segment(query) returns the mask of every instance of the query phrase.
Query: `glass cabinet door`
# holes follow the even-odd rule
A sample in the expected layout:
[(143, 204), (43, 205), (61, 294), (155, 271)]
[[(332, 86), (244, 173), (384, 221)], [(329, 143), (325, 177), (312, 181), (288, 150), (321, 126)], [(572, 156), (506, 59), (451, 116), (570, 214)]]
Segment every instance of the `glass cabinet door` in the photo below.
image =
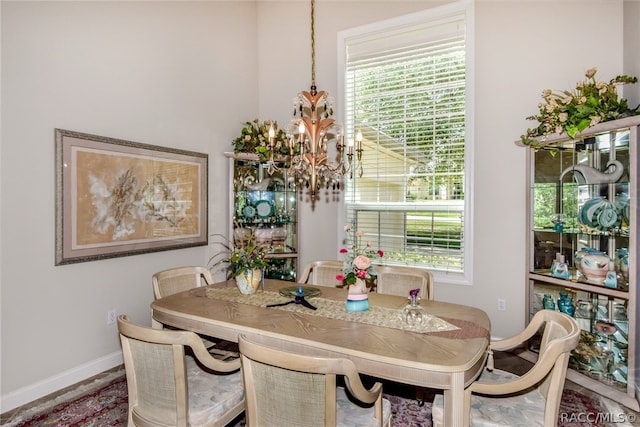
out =
[[(529, 320), (541, 309), (557, 310), (573, 317), (581, 328), (581, 340), (571, 354), (567, 378), (581, 385), (592, 389), (636, 410), (640, 406), (636, 394), (639, 365), (636, 320), (638, 315), (637, 273), (638, 233), (637, 229), (638, 187), (638, 162), (637, 141), (640, 128), (640, 115), (596, 125), (572, 139), (565, 134), (549, 136), (539, 147), (528, 152), (529, 211), (527, 316)], [(530, 354), (538, 351), (536, 339), (529, 343)]]
[(255, 158), (240, 158), (231, 154), (232, 180), (231, 215), (233, 240), (236, 245), (240, 244), (251, 236), (255, 238), (257, 244), (267, 247), (269, 251), (269, 264), (264, 275), (268, 278), (296, 281), (297, 255), (297, 197), (295, 181), (288, 173), (288, 162), (277, 162), (277, 169), (272, 174), (268, 174), (268, 165)]
[[(532, 193), (533, 217), (533, 255), (530, 268), (534, 272), (591, 284), (619, 289), (628, 289), (628, 264), (624, 258), (628, 252), (630, 231), (629, 174), (629, 128), (604, 133), (580, 140), (573, 140), (557, 145), (551, 150), (539, 150), (533, 154), (535, 162)], [(558, 271), (552, 268), (555, 264), (566, 263), (566, 270)], [(609, 270), (615, 274), (606, 281)]]

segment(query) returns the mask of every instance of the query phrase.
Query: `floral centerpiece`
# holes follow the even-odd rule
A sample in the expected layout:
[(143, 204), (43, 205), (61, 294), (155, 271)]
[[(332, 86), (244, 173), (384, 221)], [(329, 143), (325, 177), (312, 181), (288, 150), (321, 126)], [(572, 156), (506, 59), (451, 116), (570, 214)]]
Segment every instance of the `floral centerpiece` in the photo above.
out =
[[(351, 249), (343, 248), (339, 252), (344, 255), (343, 273), (336, 276), (337, 280), (351, 286), (356, 283), (357, 279), (362, 279), (363, 282), (376, 276), (375, 269), (371, 259), (384, 257), (383, 251), (379, 249), (374, 249), (372, 242), (368, 241), (363, 246), (362, 239), (365, 234), (363, 230), (355, 230), (353, 242)], [(351, 227), (347, 225), (343, 230), (348, 233), (352, 231)]]
[[(268, 266), (267, 260), (268, 248), (256, 243), (255, 236), (253, 233), (246, 239), (236, 240), (235, 244), (226, 240), (217, 243), (224, 248), (209, 260), (210, 269), (214, 270), (217, 268), (226, 268), (226, 274), (228, 279), (235, 278), (239, 289), (243, 293), (252, 293), (257, 290), (257, 286), (262, 279), (263, 269)], [(218, 234), (214, 236), (224, 237)]]
[(526, 119), (538, 121), (538, 126), (527, 130), (521, 137), (522, 143), (535, 149), (539, 144), (534, 138), (548, 136), (555, 133), (565, 133), (572, 138), (587, 128), (598, 123), (617, 119), (638, 114), (640, 106), (632, 109), (628, 106), (627, 100), (618, 98), (617, 88), (618, 84), (637, 83), (637, 78), (624, 75), (618, 76), (608, 82), (596, 81), (597, 68), (591, 68), (585, 72), (586, 80), (578, 82), (574, 91), (553, 92), (550, 88), (542, 92), (544, 102), (538, 103), (539, 113)]
[(245, 122), (243, 127), (239, 136), (233, 140), (234, 153), (248, 153), (257, 154), (263, 161), (269, 157), (269, 130), (273, 124), (275, 132), (275, 154), (286, 155), (290, 154), (288, 143), (287, 136), (284, 130), (278, 129), (276, 121), (266, 120), (261, 123), (257, 118), (252, 121)]

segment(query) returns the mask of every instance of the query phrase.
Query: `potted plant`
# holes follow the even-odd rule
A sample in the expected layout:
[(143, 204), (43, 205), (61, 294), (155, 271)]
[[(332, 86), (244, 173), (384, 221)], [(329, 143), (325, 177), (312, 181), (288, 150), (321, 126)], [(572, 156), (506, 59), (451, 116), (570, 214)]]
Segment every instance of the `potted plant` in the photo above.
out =
[(233, 242), (228, 241), (225, 237), (219, 234), (213, 235), (224, 239), (221, 241), (215, 242), (224, 248), (209, 260), (210, 269), (215, 270), (219, 268), (225, 268), (227, 279), (235, 279), (237, 285), (241, 293), (246, 294), (252, 294), (256, 292), (261, 282), (264, 269), (267, 265), (267, 260), (268, 248), (256, 243), (254, 232), (252, 232), (240, 239), (237, 239)]

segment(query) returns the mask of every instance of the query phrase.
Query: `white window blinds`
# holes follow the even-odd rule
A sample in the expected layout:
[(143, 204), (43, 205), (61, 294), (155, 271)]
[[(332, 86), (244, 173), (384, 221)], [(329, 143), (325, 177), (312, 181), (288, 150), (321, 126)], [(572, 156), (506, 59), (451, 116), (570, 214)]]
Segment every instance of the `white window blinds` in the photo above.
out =
[(366, 232), (366, 239), (385, 252), (383, 263), (413, 265), (448, 272), (464, 272), (465, 122), (465, 22), (463, 13), (457, 12), (428, 21), (346, 38), (345, 110), (348, 136), (360, 131), (363, 135), (362, 178), (355, 169), (353, 179), (346, 179), (345, 206), (346, 223)]

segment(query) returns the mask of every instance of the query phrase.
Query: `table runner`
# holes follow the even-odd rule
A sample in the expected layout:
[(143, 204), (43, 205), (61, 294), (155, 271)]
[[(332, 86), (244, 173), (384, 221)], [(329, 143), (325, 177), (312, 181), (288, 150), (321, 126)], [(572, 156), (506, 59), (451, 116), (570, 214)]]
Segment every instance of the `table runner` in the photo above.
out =
[[(345, 307), (346, 301), (338, 301), (320, 297), (312, 297), (307, 300), (318, 309), (312, 310), (299, 304), (292, 304), (270, 308), (280, 310), (362, 323), (422, 333), (429, 333), (460, 330), (460, 328), (435, 316), (427, 314), (427, 321), (423, 325), (416, 327), (411, 327), (405, 324), (401, 317), (401, 310), (372, 306), (365, 312), (346, 312)], [(270, 304), (277, 304), (289, 301), (293, 298), (283, 296), (277, 292), (269, 291), (260, 291), (254, 294), (248, 295), (241, 294), (236, 287), (227, 287), (225, 288), (206, 288), (206, 294), (208, 298), (240, 303), (256, 306), (265, 307)]]

